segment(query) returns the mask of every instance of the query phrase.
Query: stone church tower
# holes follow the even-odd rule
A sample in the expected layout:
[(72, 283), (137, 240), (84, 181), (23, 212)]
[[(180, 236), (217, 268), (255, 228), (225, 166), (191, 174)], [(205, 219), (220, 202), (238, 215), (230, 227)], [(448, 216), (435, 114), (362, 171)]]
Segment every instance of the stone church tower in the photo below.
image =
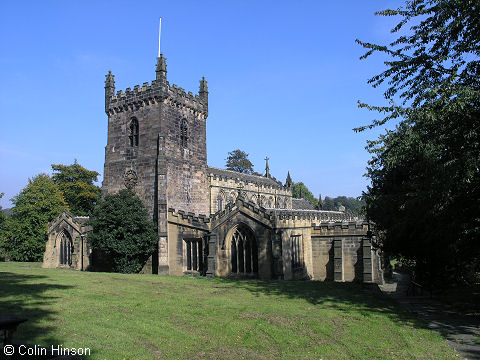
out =
[[(105, 153), (104, 178), (102, 188), (104, 194), (116, 192), (130, 186), (142, 200), (158, 225), (159, 237), (159, 268), (168, 267), (167, 257), (162, 255), (167, 244), (167, 208), (181, 209), (187, 212), (207, 214), (209, 210), (207, 176), (206, 121), (208, 114), (208, 91), (206, 79), (202, 78), (198, 95), (187, 93), (181, 88), (170, 84), (167, 80), (166, 58), (161, 54), (157, 60), (155, 80), (134, 87), (133, 91), (129, 88), (115, 93), (114, 75), (110, 72), (106, 75), (105, 88), (105, 110), (108, 117), (108, 138)], [(155, 268), (156, 259), (154, 255), (153, 264)]]

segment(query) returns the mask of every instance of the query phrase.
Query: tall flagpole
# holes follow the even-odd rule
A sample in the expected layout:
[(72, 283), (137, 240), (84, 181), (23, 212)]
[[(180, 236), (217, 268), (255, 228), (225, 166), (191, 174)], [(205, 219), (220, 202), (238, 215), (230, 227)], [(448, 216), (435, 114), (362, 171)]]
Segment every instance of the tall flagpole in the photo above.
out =
[(162, 20), (160, 16), (159, 23), (159, 30), (158, 45), (158, 57), (160, 57), (160, 52), (161, 54), (160, 47), (161, 31), (161, 20)]

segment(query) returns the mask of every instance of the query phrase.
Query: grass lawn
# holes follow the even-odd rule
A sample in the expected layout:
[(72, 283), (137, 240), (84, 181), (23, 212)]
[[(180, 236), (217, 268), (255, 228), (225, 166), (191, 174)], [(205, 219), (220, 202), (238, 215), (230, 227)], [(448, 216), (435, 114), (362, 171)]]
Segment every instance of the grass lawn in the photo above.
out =
[(28, 322), (21, 325), (14, 336), (15, 340), (40, 345), (63, 344), (63, 347), (87, 347), (91, 349), (91, 359), (344, 359), (447, 359), (458, 358), (439, 334), (425, 328), (423, 324), (385, 298), (362, 292), (361, 285), (332, 283), (289, 281), (238, 281), (223, 279), (94, 273), (55, 269), (41, 269), (39, 264), (23, 263), (0, 263), (0, 312), (29, 318)]

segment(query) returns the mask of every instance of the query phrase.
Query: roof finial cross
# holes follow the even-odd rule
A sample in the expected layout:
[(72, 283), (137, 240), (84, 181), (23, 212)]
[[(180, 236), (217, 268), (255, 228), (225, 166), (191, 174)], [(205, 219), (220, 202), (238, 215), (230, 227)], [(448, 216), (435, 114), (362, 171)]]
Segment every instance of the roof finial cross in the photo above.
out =
[(265, 177), (270, 178), (269, 168), (268, 161), (269, 159), (267, 155), (266, 158), (263, 160), (266, 160), (265, 176)]

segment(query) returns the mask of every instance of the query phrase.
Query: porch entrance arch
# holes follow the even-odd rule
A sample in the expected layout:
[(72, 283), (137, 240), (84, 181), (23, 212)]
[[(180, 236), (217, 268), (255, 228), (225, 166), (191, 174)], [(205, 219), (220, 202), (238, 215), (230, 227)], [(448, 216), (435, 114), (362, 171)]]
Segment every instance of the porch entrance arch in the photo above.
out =
[(252, 230), (245, 225), (239, 224), (229, 231), (228, 240), (228, 248), (230, 251), (230, 271), (232, 275), (254, 275), (258, 274), (258, 244), (255, 235)]

